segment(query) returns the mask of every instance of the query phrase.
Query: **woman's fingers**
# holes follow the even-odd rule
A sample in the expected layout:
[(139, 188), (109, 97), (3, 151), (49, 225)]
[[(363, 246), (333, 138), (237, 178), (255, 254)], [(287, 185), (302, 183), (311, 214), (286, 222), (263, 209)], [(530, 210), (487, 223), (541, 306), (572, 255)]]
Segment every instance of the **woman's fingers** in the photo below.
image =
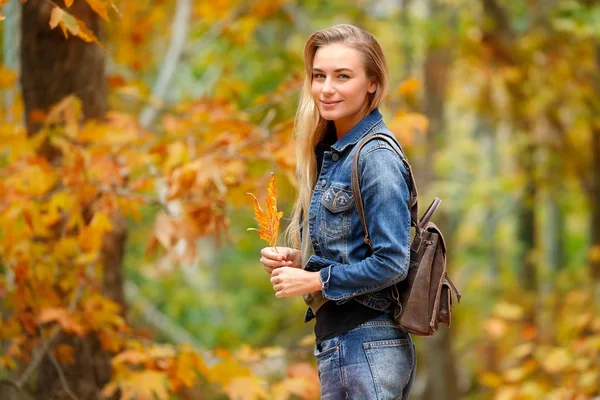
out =
[(293, 260), (291, 260), (289, 256), (291, 249), (286, 247), (278, 248), (279, 253), (275, 252), (272, 247), (266, 247), (261, 250), (261, 257), (260, 262), (267, 266), (274, 268), (284, 266), (293, 266)]
[(266, 247), (261, 250), (261, 255), (264, 257), (275, 260), (283, 260), (285, 256), (281, 253), (276, 252), (270, 247)]
[(270, 268), (275, 268), (289, 265), (289, 262), (287, 261), (274, 260), (264, 257), (260, 257), (260, 262), (265, 266), (272, 267)]

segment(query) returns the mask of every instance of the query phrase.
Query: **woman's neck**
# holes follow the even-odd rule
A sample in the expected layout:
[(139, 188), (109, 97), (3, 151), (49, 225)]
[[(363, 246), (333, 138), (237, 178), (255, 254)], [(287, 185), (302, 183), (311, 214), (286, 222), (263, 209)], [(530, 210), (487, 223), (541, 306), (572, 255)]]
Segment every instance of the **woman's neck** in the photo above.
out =
[(357, 113), (353, 116), (349, 116), (343, 119), (335, 121), (334, 122), (337, 138), (339, 140), (344, 136), (356, 125), (368, 114), (366, 109), (361, 112)]

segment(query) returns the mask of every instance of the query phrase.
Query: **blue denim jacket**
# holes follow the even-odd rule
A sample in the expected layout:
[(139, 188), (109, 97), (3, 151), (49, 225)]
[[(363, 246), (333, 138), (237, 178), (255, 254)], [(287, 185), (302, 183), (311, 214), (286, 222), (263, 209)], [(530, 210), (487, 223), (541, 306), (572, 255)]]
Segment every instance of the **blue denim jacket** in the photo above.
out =
[[(387, 142), (380, 140), (372, 140), (364, 146), (359, 155), (358, 174), (365, 212), (366, 221), (373, 247), (373, 254), (364, 240), (364, 232), (355, 205), (351, 187), (351, 169), (357, 142), (367, 135), (374, 133), (392, 134), (385, 126), (380, 112), (376, 108), (326, 151), (320, 143), (315, 150), (320, 173), (314, 189), (309, 209), (309, 229), (314, 253), (303, 266), (307, 270), (320, 272), (323, 296), (340, 304), (352, 299), (370, 307), (383, 311), (391, 308), (390, 286), (406, 278), (408, 272), (410, 252), (410, 214), (408, 205), (410, 196), (408, 171), (400, 158)], [(305, 317), (305, 323), (315, 317), (309, 307)]]

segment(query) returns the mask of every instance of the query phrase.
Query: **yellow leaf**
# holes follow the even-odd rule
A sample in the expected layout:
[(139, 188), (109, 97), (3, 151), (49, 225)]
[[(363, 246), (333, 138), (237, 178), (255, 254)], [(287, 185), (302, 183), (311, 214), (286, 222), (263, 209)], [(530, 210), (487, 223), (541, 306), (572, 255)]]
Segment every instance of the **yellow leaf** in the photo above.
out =
[(255, 349), (250, 346), (246, 344), (240, 347), (235, 353), (235, 358), (241, 362), (246, 363), (252, 363), (260, 360), (262, 356), (260, 350)]
[(160, 372), (148, 370), (149, 371), (134, 372), (118, 383), (114, 382), (106, 386), (103, 390), (103, 394), (109, 397), (115, 392), (117, 388), (121, 388), (121, 400), (166, 400), (169, 398), (168, 389), (168, 382), (164, 374)]
[(512, 368), (508, 370), (504, 373), (504, 377), (507, 382), (511, 383), (515, 383), (523, 381), (536, 367), (537, 363), (535, 361), (531, 362), (527, 362), (522, 365), (518, 367)]
[(229, 385), (234, 378), (244, 376), (249, 376), (251, 373), (249, 369), (245, 367), (240, 365), (236, 360), (229, 359), (215, 365), (210, 368), (206, 374), (206, 378), (210, 383), (217, 382), (221, 384), (221, 386), (225, 386)]
[(579, 386), (584, 389), (589, 393), (597, 392), (600, 387), (600, 371), (589, 371), (582, 374), (579, 380)]
[(500, 302), (502, 303), (497, 304), (494, 309), (494, 313), (499, 317), (507, 320), (516, 321), (521, 319), (524, 313), (523, 308), (517, 305), (504, 302)]
[(98, 259), (98, 252), (87, 252), (80, 255), (75, 259), (75, 263), (79, 265), (89, 265), (95, 263)]
[(83, 118), (82, 103), (75, 95), (69, 95), (51, 107), (45, 119), (45, 125), (47, 126), (51, 124), (62, 122), (64, 121), (65, 125), (65, 134), (72, 138), (76, 138), (79, 131), (79, 121)]
[(551, 373), (557, 373), (562, 371), (566, 368), (573, 362), (573, 358), (568, 349), (564, 348), (554, 348), (548, 352), (545, 356), (540, 359), (541, 363), (545, 370)]
[(588, 251), (588, 255), (589, 259), (591, 262), (595, 262), (600, 261), (600, 245), (594, 245), (596, 246), (592, 246)]
[(523, 343), (514, 347), (509, 356), (512, 359), (523, 359), (523, 358), (532, 354), (534, 350), (534, 344), (530, 342), (526, 342), (528, 343)]
[(253, 376), (243, 376), (234, 378), (225, 388), (225, 393), (229, 396), (231, 400), (249, 400), (264, 399), (268, 398), (268, 394), (257, 377)]
[(112, 231), (112, 224), (108, 216), (103, 212), (96, 212), (90, 224), (90, 225), (94, 230), (104, 232), (108, 232)]
[(17, 74), (11, 70), (10, 70), (5, 67), (0, 65), (0, 89), (5, 89), (14, 87), (16, 83), (17, 78)]
[(485, 373), (481, 376), (480, 381), (483, 385), (494, 388), (498, 388), (502, 385), (503, 381), (502, 377), (494, 373), (488, 372), (486, 373)]
[(266, 200), (266, 211), (263, 211), (257, 198), (252, 193), (246, 193), (253, 197), (254, 201), (255, 220), (258, 222), (260, 229), (249, 228), (246, 230), (254, 230), (258, 232), (260, 238), (268, 242), (271, 247), (275, 246), (277, 242), (280, 219), (284, 212), (277, 212), (277, 205), (275, 185), (275, 177), (273, 173), (268, 186), (268, 194)]
[(65, 4), (67, 8), (70, 8), (74, 1), (75, 0), (65, 0)]
[(504, 336), (507, 330), (507, 326), (504, 320), (499, 319), (495, 318), (491, 318), (484, 323), (484, 328), (487, 333), (492, 339), (496, 339), (500, 338)]
[(208, 370), (201, 356), (188, 345), (182, 345), (175, 364), (175, 369), (173, 372), (173, 376), (169, 379), (175, 388), (179, 385), (183, 385), (189, 387), (193, 386), (196, 380), (198, 374), (204, 375)]

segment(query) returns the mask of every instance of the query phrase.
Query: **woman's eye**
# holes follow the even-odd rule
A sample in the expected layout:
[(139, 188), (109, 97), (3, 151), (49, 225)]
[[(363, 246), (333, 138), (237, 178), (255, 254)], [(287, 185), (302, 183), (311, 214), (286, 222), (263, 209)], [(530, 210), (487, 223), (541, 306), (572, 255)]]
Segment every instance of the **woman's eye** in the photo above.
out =
[(322, 74), (318, 73), (313, 75), (315, 79), (323, 79), (326, 77)]
[(341, 79), (349, 79), (350, 77), (348, 75), (344, 74), (340, 74), (338, 77)]

